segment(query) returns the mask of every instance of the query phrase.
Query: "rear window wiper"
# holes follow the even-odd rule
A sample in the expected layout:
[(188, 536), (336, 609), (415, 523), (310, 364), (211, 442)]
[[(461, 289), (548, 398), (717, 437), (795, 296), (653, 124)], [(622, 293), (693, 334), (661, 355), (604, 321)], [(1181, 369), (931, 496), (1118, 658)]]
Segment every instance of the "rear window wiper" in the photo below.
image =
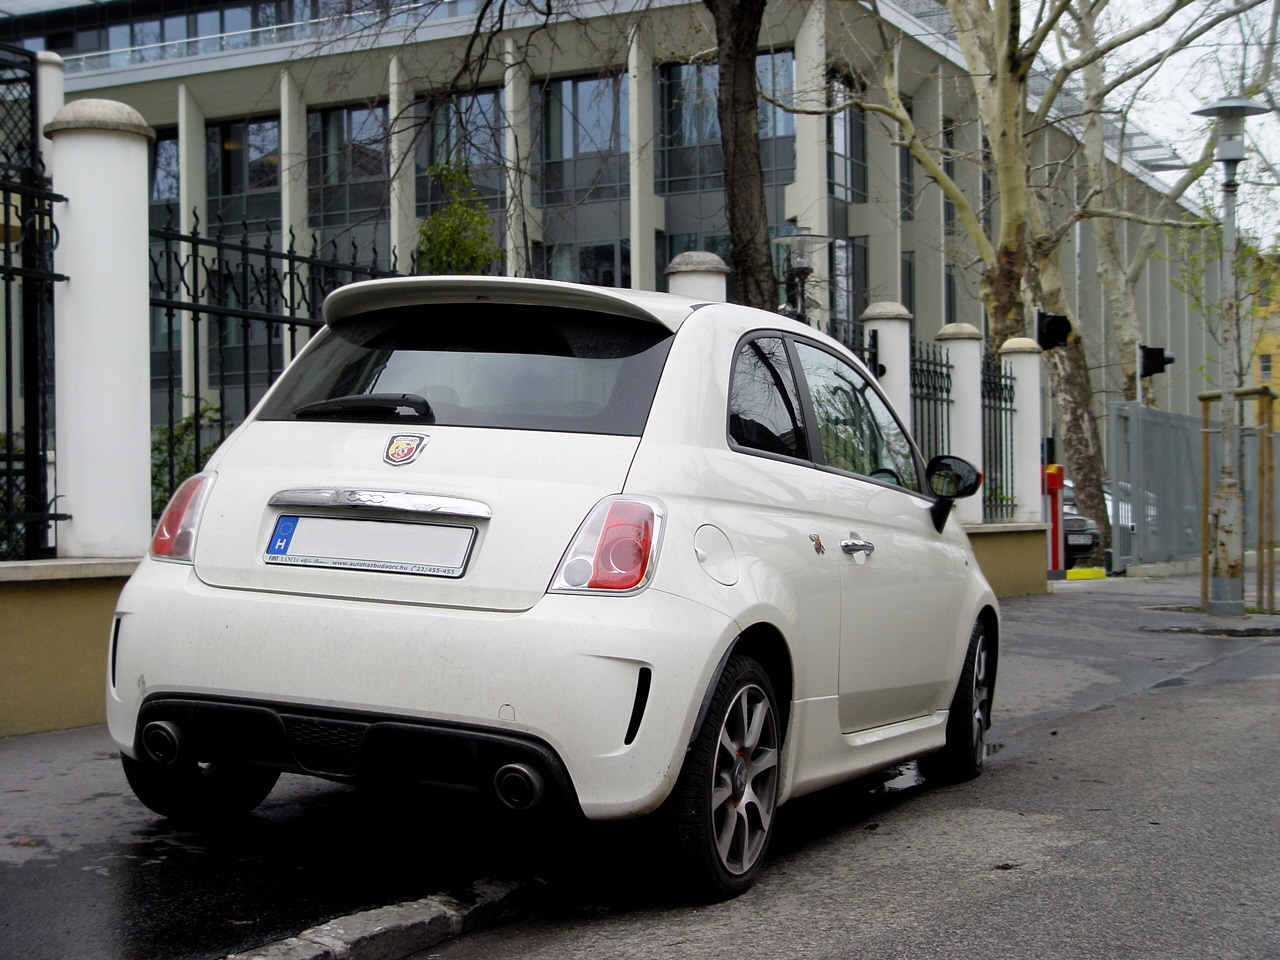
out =
[(402, 422), (408, 420), (429, 424), (435, 422), (435, 416), (428, 401), (420, 395), (384, 393), (347, 395), (301, 405), (292, 412), (295, 417), (301, 419), (329, 419), (372, 420), (376, 422)]

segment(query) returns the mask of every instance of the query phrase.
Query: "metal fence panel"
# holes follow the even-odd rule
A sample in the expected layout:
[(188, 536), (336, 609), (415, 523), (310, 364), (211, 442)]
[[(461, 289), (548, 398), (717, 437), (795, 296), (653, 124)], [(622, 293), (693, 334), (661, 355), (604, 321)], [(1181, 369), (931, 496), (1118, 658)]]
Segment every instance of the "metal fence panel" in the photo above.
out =
[[(1201, 470), (1201, 421), (1197, 417), (1144, 407), (1136, 402), (1115, 402), (1108, 404), (1111, 421), (1108, 457), (1109, 476), (1105, 482), (1112, 532), (1112, 568), (1118, 572), (1136, 564), (1196, 558), (1200, 552)], [(1217, 444), (1211, 444), (1211, 477), (1217, 474)]]
[(925, 459), (950, 452), (950, 431), (952, 368), (947, 350), (939, 344), (912, 338), (910, 376), (912, 404), (912, 434)]
[(359, 250), (351, 250), (351, 260), (339, 260), (337, 245), (313, 246), (310, 255), (296, 250), (292, 233), (284, 250), (245, 235), (237, 239), (201, 236), (198, 225), (189, 235), (170, 228), (151, 230), (152, 298), (152, 511), (158, 513), (179, 483), (200, 469), (227, 434), (246, 418), (292, 357), (322, 324), (321, 309), (325, 295), (340, 286), (357, 281), (398, 275), (394, 268), (379, 265), (376, 251), (362, 264)]
[(52, 204), (64, 199), (51, 191), (39, 154), (36, 124), (36, 70), (34, 53), (0, 43), (0, 238), (0, 516), (0, 561), (40, 559), (55, 555), (54, 520), (68, 518), (54, 512), (55, 492), (51, 454), (53, 450), (53, 283), (65, 278), (54, 272), (52, 258), (56, 237)]
[(1011, 519), (1015, 512), (1015, 470), (1013, 436), (1013, 417), (1015, 410), (1015, 381), (1010, 364), (1001, 362), (996, 355), (984, 352), (982, 381), (984, 482), (982, 489), (984, 522), (996, 522)]

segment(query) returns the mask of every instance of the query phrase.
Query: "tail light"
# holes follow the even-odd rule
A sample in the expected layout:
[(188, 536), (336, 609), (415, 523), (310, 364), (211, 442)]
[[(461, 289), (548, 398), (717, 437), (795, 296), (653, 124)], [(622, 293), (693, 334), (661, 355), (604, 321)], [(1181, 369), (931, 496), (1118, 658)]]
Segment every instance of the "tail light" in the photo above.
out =
[(607, 498), (596, 505), (581, 526), (557, 569), (549, 591), (559, 593), (599, 593), (626, 594), (637, 592), (647, 586), (656, 563), (663, 528), (664, 508), (658, 501), (645, 498), (616, 496)]
[(193, 475), (180, 486), (173, 495), (161, 516), (152, 539), (150, 551), (151, 556), (157, 559), (190, 563), (193, 559), (196, 534), (202, 510), (215, 476), (212, 472)]

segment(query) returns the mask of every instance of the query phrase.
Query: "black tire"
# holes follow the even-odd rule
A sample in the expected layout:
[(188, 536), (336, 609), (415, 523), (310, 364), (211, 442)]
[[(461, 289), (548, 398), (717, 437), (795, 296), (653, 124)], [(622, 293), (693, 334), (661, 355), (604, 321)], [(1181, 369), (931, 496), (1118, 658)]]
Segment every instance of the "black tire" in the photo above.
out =
[(692, 899), (708, 903), (723, 900), (743, 892), (753, 884), (763, 862), (773, 830), (779, 784), (781, 735), (777, 705), (770, 678), (755, 660), (737, 654), (729, 660), (713, 694), (707, 713), (687, 756), (670, 803), (685, 892)]
[(209, 822), (247, 815), (267, 797), (278, 779), (279, 770), (231, 763), (198, 764), (193, 761), (164, 766), (121, 756), (124, 773), (136, 797), (156, 814), (178, 820)]
[(990, 725), (994, 674), (983, 625), (980, 621), (975, 624), (970, 638), (963, 670), (950, 707), (946, 731), (946, 744), (940, 751), (921, 758), (918, 768), (927, 779), (942, 783), (955, 783), (973, 779), (982, 772), (986, 753), (986, 732)]

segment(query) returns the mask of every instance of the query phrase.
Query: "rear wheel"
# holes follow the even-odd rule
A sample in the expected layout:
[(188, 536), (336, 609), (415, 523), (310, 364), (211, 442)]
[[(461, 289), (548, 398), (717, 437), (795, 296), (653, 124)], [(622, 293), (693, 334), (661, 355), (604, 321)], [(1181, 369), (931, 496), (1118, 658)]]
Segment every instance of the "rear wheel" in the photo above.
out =
[(776, 699), (768, 676), (754, 659), (739, 655), (730, 659), (718, 684), (701, 727), (689, 751), (672, 799), (677, 839), (688, 892), (698, 900), (721, 900), (740, 893), (752, 885), (764, 859), (773, 830), (779, 780), (780, 732)]
[(942, 782), (959, 782), (975, 778), (981, 773), (985, 760), (986, 748), (985, 739), (991, 716), (993, 672), (983, 625), (979, 621), (973, 628), (961, 677), (950, 708), (946, 732), (946, 744), (943, 749), (919, 760), (919, 768), (926, 778)]
[(264, 800), (278, 780), (279, 770), (224, 762), (200, 764), (193, 761), (180, 761), (166, 766), (121, 756), (124, 773), (136, 797), (151, 810), (162, 816), (183, 820), (206, 821), (225, 819), (248, 814)]

